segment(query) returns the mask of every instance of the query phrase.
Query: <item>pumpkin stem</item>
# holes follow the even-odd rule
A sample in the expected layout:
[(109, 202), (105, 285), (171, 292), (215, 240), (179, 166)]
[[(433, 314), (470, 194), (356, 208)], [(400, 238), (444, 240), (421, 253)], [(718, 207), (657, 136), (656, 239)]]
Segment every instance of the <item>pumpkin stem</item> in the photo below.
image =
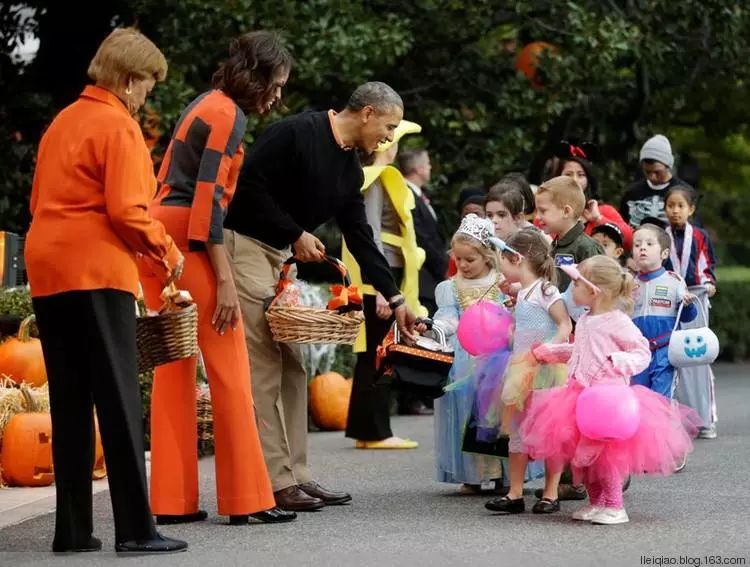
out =
[(17, 337), (19, 341), (24, 342), (28, 342), (30, 339), (30, 332), (31, 324), (35, 322), (35, 316), (36, 315), (32, 314), (23, 319), (20, 325)]
[(40, 411), (38, 402), (32, 394), (30, 388), (23, 382), (20, 387), (20, 391), (24, 397), (26, 404), (26, 413), (36, 413)]

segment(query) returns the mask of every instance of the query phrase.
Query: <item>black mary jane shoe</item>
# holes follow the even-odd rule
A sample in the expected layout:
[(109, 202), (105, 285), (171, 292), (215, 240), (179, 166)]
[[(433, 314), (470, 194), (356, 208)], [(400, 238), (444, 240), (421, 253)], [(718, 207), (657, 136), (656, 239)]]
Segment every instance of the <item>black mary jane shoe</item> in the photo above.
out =
[(82, 544), (74, 545), (65, 545), (53, 543), (53, 553), (63, 553), (61, 554), (69, 553), (92, 552), (96, 552), (102, 550), (102, 542), (98, 538), (91, 536), (88, 541)]
[(276, 507), (270, 509), (249, 515), (234, 515), (230, 516), (229, 525), (247, 525), (250, 517), (264, 523), (284, 523), (293, 521), (297, 518), (297, 514), (292, 511), (286, 511)]
[(208, 516), (207, 512), (203, 510), (199, 510), (198, 512), (190, 514), (178, 515), (155, 515), (157, 525), (169, 525), (191, 523), (198, 522), (206, 520)]
[(507, 495), (499, 498), (492, 499), (485, 503), (485, 508), (491, 511), (502, 514), (517, 514), (525, 512), (525, 502), (523, 497), (515, 499), (511, 499)]
[(548, 498), (542, 498), (536, 502), (531, 511), (535, 514), (549, 514), (554, 513), (560, 511), (560, 504), (558, 499), (553, 500)]
[(116, 543), (115, 550), (117, 553), (121, 553), (137, 555), (156, 554), (163, 554), (181, 552), (187, 550), (188, 545), (185, 541), (170, 538), (157, 534), (154, 538), (146, 540), (132, 540)]

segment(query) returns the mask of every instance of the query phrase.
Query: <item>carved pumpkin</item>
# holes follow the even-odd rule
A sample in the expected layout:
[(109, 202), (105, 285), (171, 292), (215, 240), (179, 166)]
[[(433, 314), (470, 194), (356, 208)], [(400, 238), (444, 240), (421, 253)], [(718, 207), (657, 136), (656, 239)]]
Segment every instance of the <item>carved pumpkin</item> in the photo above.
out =
[(540, 79), (537, 75), (537, 68), (540, 54), (545, 51), (555, 52), (556, 47), (544, 41), (537, 41), (528, 44), (523, 47), (516, 58), (516, 69), (526, 76), (532, 83), (533, 87), (541, 87), (542, 83)]
[(4, 479), (8, 484), (18, 486), (46, 486), (54, 483), (54, 477), (52, 455), (52, 433), (51, 418), (49, 413), (39, 412), (35, 401), (26, 387), (21, 387), (27, 402), (27, 412), (16, 414), (10, 421), (3, 432), (3, 444), (1, 461)]
[(345, 430), (346, 426), (350, 397), (352, 389), (352, 381), (335, 372), (330, 372), (314, 377), (309, 384), (309, 405), (313, 422), (321, 430), (335, 431)]
[(25, 382), (35, 387), (43, 386), (47, 381), (47, 376), (40, 339), (29, 337), (30, 326), (34, 319), (33, 314), (22, 321), (17, 336), (9, 339), (0, 345), (0, 374), (4, 374), (10, 377), (17, 383)]

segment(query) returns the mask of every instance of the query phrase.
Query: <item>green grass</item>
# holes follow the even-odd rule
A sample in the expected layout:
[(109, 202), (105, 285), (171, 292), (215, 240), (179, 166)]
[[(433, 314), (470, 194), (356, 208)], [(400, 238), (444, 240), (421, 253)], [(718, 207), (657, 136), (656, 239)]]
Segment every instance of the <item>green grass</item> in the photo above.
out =
[(721, 287), (722, 282), (746, 282), (750, 284), (750, 267), (746, 266), (726, 266), (717, 268), (716, 273), (717, 271), (718, 286)]

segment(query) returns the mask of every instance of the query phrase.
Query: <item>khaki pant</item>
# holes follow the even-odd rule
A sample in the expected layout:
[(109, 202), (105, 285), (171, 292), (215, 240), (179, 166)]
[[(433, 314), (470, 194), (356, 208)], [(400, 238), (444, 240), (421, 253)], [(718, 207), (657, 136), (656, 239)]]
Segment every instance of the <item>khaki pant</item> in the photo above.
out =
[(311, 480), (307, 462), (307, 378), (302, 363), (301, 349), (296, 345), (278, 343), (274, 341), (265, 318), (263, 300), (274, 295), (281, 264), (291, 255), (289, 250), (279, 250), (230, 230), (224, 230), (225, 245), (231, 259), (242, 312), (252, 377), (252, 390), (259, 422), (259, 430), (262, 448), (274, 492)]

